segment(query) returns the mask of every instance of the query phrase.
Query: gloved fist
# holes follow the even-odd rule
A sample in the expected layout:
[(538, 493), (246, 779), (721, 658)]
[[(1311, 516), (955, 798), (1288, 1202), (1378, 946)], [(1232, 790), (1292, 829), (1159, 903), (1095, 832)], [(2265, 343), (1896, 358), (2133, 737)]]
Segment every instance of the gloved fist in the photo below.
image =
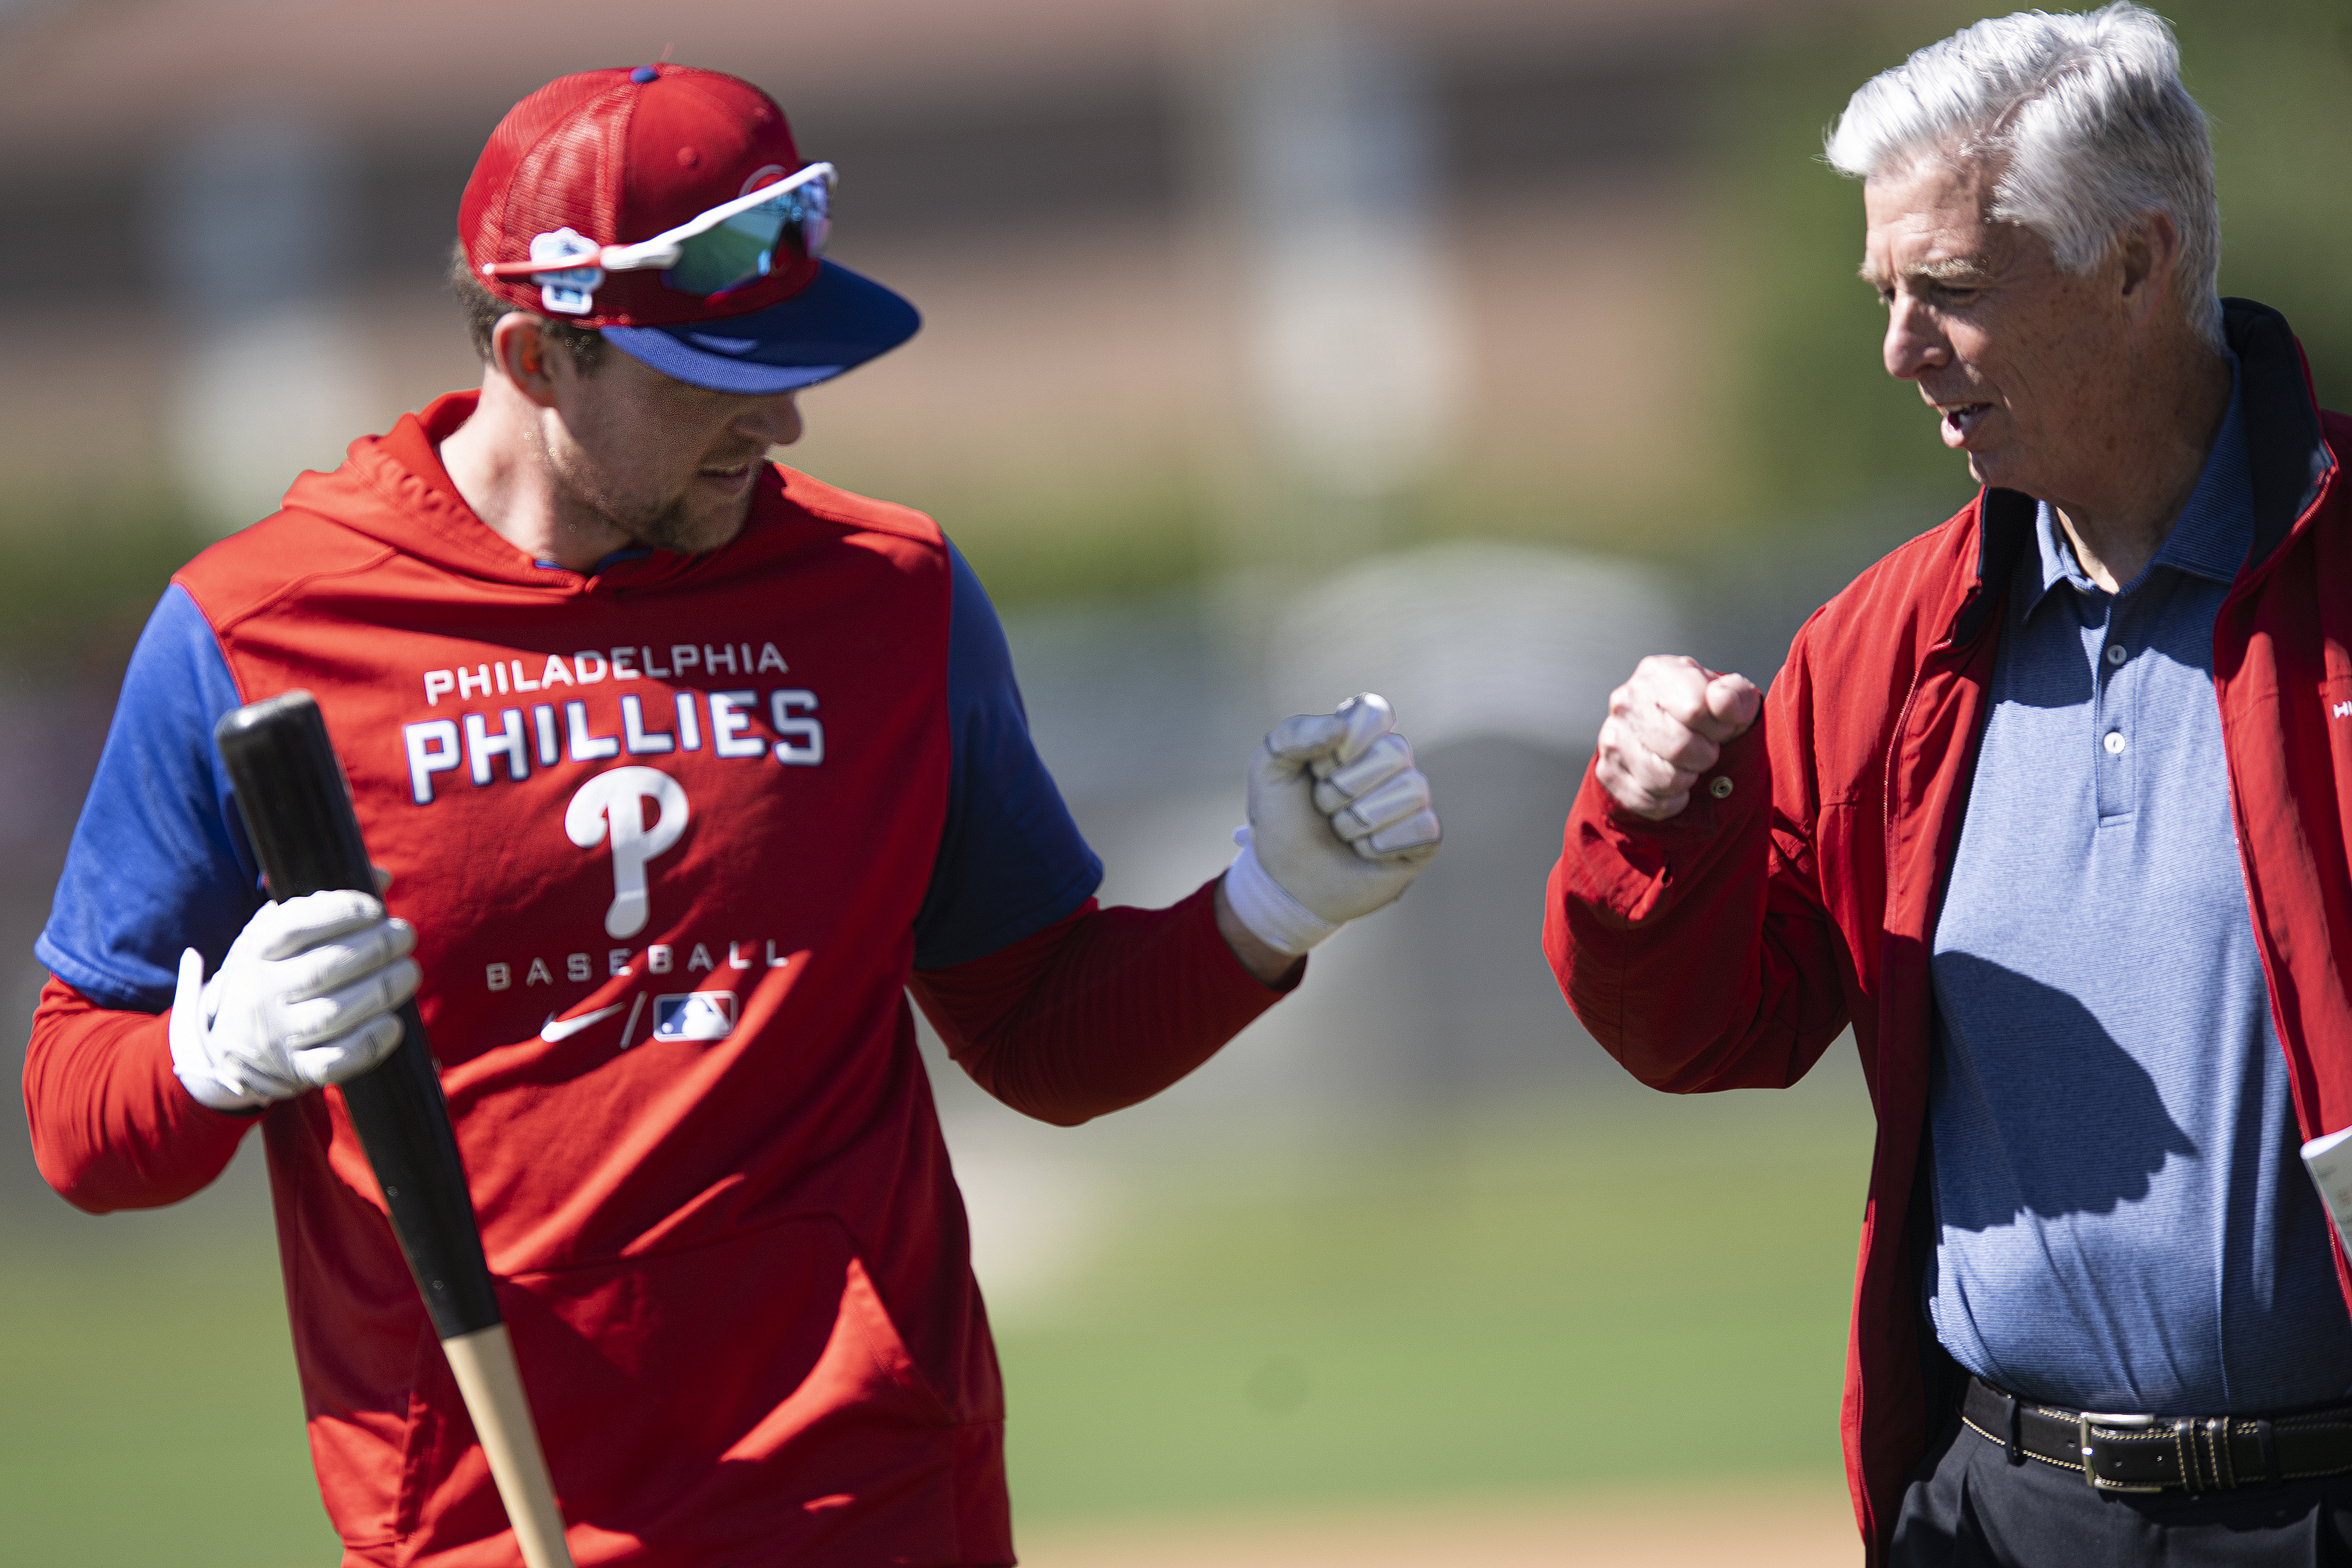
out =
[(409, 955), (415, 944), (414, 928), (386, 916), (379, 899), (355, 891), (324, 891), (267, 905), (254, 915), (207, 982), (201, 954), (192, 948), (183, 952), (168, 1033), (175, 1073), (195, 1099), (216, 1110), (246, 1110), (351, 1079), (381, 1062), (402, 1040), (402, 1026), (393, 1012), (417, 992), (422, 972)]
[(1426, 777), (1413, 765), (1410, 743), (1393, 731), (1393, 711), (1383, 698), (1367, 693), (1349, 700), (1332, 714), (1294, 716), (1276, 727), (1252, 759), (1248, 770), (1249, 826), (1235, 836), (1243, 848), (1225, 876), (1225, 893), (1241, 922), (1263, 941), (1285, 953), (1301, 954), (1344, 924), (1397, 899), (1440, 847), (1441, 832)]

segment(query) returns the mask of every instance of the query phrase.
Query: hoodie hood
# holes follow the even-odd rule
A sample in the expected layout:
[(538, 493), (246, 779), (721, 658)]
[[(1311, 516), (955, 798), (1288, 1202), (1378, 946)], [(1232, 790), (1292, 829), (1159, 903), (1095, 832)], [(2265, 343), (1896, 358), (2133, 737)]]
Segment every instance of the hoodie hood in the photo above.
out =
[[(438, 447), (476, 412), (479, 393), (467, 390), (444, 395), (417, 414), (404, 415), (388, 433), (353, 440), (341, 467), (330, 473), (306, 472), (298, 478), (284, 499), (284, 509), (312, 513), (443, 570), (464, 576), (563, 595), (664, 584), (709, 570), (740, 544), (742, 536), (706, 556), (660, 550), (590, 573), (539, 563), (484, 523), (464, 500), (439, 458)], [(757, 482), (746, 534), (770, 518), (785, 500), (782, 474), (770, 463)]]

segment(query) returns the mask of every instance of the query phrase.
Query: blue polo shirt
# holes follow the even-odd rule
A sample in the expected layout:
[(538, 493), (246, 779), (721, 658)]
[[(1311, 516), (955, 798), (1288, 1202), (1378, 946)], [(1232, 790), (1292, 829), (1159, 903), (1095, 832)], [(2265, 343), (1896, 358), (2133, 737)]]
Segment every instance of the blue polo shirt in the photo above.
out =
[(2237, 395), (2192, 497), (2149, 567), (2113, 595), (2089, 581), (2046, 504), (2008, 595), (1983, 739), (1931, 954), (1936, 1004), (1929, 1108), (1937, 1242), (1924, 1291), (1938, 1340), (1962, 1365), (2004, 1388), (2077, 1409), (2166, 1414), (2257, 1414), (2342, 1398), (2352, 1386), (2352, 1324), (2335, 1279), (2325, 1215), (2305, 1172), (2234, 836), (2212, 665), (2214, 616), (2252, 546), (2252, 490)]

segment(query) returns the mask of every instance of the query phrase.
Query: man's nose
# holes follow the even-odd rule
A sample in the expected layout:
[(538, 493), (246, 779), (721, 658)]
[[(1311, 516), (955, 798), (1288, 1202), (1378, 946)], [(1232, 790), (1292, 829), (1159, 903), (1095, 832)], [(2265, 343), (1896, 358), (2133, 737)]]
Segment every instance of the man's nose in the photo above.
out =
[(734, 429), (745, 437), (770, 446), (789, 446), (799, 439), (803, 430), (794, 395), (789, 393), (749, 400), (731, 422)]
[(1884, 363), (1889, 374), (1899, 379), (1916, 379), (1926, 371), (1948, 365), (1952, 359), (1949, 347), (1933, 316), (1916, 302), (1899, 294), (1890, 306), (1888, 321), (1883, 346)]

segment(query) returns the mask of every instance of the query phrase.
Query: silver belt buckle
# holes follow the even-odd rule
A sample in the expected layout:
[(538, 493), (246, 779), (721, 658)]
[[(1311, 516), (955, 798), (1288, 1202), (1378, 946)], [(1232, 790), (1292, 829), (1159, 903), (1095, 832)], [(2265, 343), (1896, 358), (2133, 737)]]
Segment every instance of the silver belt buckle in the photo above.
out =
[(2103, 1483), (2095, 1474), (2093, 1463), (2094, 1448), (2093, 1427), (2101, 1426), (2127, 1430), (2151, 1430), (2157, 1426), (2158, 1418), (2153, 1415), (2105, 1414), (2082, 1411), (2077, 1415), (2078, 1447), (2087, 1484), (2095, 1491), (2162, 1491), (2162, 1486), (2147, 1486), (2126, 1483)]

